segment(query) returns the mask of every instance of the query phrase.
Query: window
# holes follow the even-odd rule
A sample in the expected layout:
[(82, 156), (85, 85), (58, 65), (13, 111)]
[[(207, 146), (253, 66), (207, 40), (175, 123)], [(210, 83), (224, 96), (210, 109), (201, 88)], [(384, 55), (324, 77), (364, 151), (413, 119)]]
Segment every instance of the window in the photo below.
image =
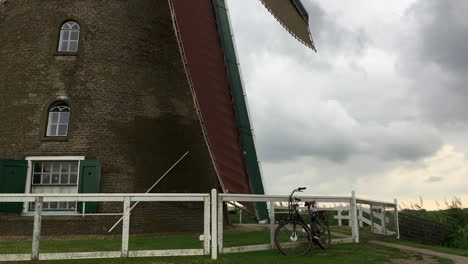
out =
[(64, 23), (61, 28), (59, 44), (58, 51), (61, 52), (71, 52), (76, 53), (78, 50), (79, 38), (80, 32), (80, 28), (79, 24), (73, 21), (71, 21)]
[(65, 137), (68, 135), (68, 131), (70, 115), (70, 107), (64, 102), (56, 102), (49, 107), (48, 116), (48, 120), (46, 136), (51, 137)]
[[(78, 183), (78, 173), (79, 161), (33, 161), (32, 168), (33, 166), (31, 192), (34, 193), (56, 193), (54, 192), (63, 193), (77, 192)], [(43, 202), (43, 210), (54, 211), (74, 211), (76, 208), (76, 202)], [(34, 203), (30, 203), (30, 210), (34, 210)]]
[(33, 164), (33, 178), (32, 185), (77, 185), (78, 162), (61, 162), (55, 161), (49, 162), (35, 161)]

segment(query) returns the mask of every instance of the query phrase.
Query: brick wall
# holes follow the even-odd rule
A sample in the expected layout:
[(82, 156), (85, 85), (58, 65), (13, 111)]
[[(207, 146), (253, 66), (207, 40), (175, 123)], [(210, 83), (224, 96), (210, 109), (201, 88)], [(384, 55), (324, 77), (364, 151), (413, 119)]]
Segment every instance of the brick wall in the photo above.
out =
[[(100, 191), (105, 193), (126, 192), (145, 192), (186, 150), (191, 152), (154, 191), (159, 192), (208, 192), (219, 185), (202, 131), (181, 59), (173, 27), (167, 0), (77, 0), (73, 1), (53, 0), (9, 0), (0, 2), (0, 121), (0, 159), (23, 159), (27, 156), (53, 156), (80, 155), (101, 161), (102, 166)], [(71, 118), (68, 138), (64, 140), (51, 140), (44, 137), (48, 105), (59, 99), (65, 99), (71, 106)], [(167, 215), (167, 205), (154, 205), (151, 211), (139, 211), (134, 217), (139, 215), (153, 224), (158, 218), (167, 230), (186, 222), (191, 213), (195, 219), (202, 215), (199, 209), (191, 210), (173, 204)], [(59, 30), (63, 22), (70, 19), (77, 21), (81, 27), (78, 56), (67, 56), (57, 52)], [(120, 206), (100, 205), (100, 212), (119, 211)], [(14, 218), (0, 217), (0, 226)], [(88, 228), (90, 222), (82, 221), (82, 226), (72, 230)], [(194, 230), (198, 228), (198, 222), (192, 224)], [(3, 227), (0, 233), (10, 230)], [(180, 215), (186, 215), (183, 222)]]

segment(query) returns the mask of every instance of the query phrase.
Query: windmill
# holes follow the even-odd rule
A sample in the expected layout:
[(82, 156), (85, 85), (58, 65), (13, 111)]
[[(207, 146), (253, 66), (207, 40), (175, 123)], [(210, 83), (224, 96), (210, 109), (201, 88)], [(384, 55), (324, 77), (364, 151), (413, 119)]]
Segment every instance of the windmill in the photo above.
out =
[[(225, 0), (147, 0), (113, 1), (103, 5), (101, 0), (78, 0), (74, 1), (46, 0), (36, 1), (20, 0), (10, 1), (0, 1), (0, 89), (0, 181), (0, 193), (78, 192), (83, 193), (145, 192), (171, 167), (170, 173), (153, 188), (152, 192), (209, 192), (213, 187), (222, 192), (263, 194), (264, 190), (254, 139)], [(190, 204), (149, 204), (136, 207), (133, 215), (141, 220), (135, 232), (171, 231), (183, 221), (187, 230), (198, 229), (201, 208)], [(308, 26), (308, 14), (299, 0), (261, 0), (263, 4), (288, 32), (308, 47), (315, 50)], [(49, 203), (43, 211), (65, 211), (70, 215), (82, 213), (81, 203)], [(72, 219), (75, 228), (93, 233), (102, 232), (94, 227), (103, 222), (102, 217), (83, 222), (81, 218)], [(0, 218), (2, 212), (18, 213), (18, 217), (29, 214), (33, 209), (29, 203), (0, 206)], [(118, 213), (121, 209), (112, 204), (90, 204), (86, 204), (86, 213)], [(255, 210), (259, 220), (267, 217), (266, 204), (258, 203)], [(13, 231), (5, 225), (0, 231), (6, 234)], [(63, 225), (63, 233), (74, 232)], [(28, 221), (22, 221), (25, 229), (30, 227)]]

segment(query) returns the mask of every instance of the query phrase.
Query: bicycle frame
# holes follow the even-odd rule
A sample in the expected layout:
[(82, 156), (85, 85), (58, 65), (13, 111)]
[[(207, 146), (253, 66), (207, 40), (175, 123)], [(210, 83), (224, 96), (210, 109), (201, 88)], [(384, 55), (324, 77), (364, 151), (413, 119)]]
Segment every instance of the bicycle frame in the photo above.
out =
[(308, 224), (305, 222), (298, 209), (298, 204), (294, 202), (299, 201), (301, 201), (293, 196), (295, 192), (300, 191), (301, 187), (297, 189), (293, 190), (289, 198), (289, 212), (288, 219), (286, 220), (291, 220), (295, 221), (300, 222), (305, 225), (308, 229), (309, 232), (311, 233), (312, 237), (316, 239), (315, 235), (318, 233), (315, 226), (317, 215), (321, 214), (323, 212), (315, 212), (311, 210), (310, 206), (308, 206), (308, 212), (310, 224)]

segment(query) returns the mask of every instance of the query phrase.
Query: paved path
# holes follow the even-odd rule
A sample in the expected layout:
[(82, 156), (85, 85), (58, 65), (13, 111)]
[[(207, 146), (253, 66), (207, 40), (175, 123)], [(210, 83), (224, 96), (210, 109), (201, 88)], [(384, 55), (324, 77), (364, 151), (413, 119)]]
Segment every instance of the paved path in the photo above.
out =
[(459, 264), (468, 264), (468, 258), (466, 257), (450, 254), (424, 249), (412, 247), (396, 244), (378, 241), (369, 241), (369, 243), (372, 243), (388, 247), (396, 248), (402, 250), (414, 252), (428, 255), (433, 256), (449, 259), (454, 261), (454, 263)]

